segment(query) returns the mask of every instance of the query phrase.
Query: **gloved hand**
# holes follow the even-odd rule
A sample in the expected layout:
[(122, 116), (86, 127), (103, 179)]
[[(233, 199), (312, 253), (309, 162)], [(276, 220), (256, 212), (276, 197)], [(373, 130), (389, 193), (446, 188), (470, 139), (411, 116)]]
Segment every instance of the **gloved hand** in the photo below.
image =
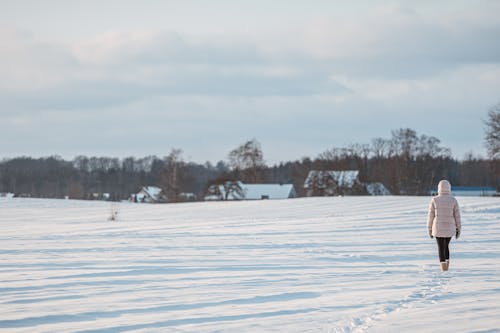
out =
[(429, 230), (429, 236), (432, 240), (433, 239), (432, 230)]
[(460, 235), (460, 230), (458, 229), (456, 229), (456, 239), (458, 239)]

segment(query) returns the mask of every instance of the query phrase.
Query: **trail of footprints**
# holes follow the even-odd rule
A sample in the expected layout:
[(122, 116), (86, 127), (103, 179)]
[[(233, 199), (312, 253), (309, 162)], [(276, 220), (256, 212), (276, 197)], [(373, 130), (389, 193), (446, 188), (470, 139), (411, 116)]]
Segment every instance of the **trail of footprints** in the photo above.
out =
[(423, 266), (419, 272), (425, 276), (425, 278), (422, 282), (418, 284), (416, 289), (403, 299), (398, 301), (388, 302), (374, 312), (363, 317), (358, 317), (351, 319), (349, 326), (334, 331), (334, 332), (351, 333), (365, 332), (377, 322), (381, 320), (388, 315), (392, 313), (419, 306), (431, 304), (436, 304), (446, 291), (450, 282), (451, 276), (449, 272), (442, 273), (434, 270), (428, 270), (426, 266)]

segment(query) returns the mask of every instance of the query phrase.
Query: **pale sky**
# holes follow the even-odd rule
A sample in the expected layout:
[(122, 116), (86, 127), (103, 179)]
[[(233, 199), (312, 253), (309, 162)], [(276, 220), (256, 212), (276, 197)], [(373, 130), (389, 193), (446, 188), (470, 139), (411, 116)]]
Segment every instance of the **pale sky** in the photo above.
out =
[(435, 136), (460, 159), (469, 151), (485, 156), (483, 122), (489, 108), (500, 101), (500, 1), (487, 0), (445, 1), (220, 1), (34, 0), (0, 1), (0, 157), (60, 155), (69, 159), (79, 154), (116, 157), (156, 155), (165, 156), (174, 148), (182, 149), (186, 160), (197, 162), (226, 160), (230, 150), (253, 137), (261, 142), (265, 159), (269, 164), (315, 156), (327, 149), (346, 146), (351, 143), (369, 143), (375, 137), (391, 138), (391, 130), (409, 127), (422, 134)]

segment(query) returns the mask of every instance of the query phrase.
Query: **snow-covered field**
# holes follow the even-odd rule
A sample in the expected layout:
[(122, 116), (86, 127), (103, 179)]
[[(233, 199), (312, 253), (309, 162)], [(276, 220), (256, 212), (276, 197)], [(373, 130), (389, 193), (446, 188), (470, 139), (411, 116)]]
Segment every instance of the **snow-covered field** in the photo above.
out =
[(337, 197), (274, 201), (220, 202), (154, 205), (117, 203), (118, 221), (108, 221), (111, 208), (110, 203), (66, 200), (0, 199), (0, 332), (359, 332), (500, 332), (500, 198), (458, 198), (463, 214), (462, 239), (452, 240), (450, 272), (440, 273), (435, 242), (427, 237), (426, 211), (430, 197)]

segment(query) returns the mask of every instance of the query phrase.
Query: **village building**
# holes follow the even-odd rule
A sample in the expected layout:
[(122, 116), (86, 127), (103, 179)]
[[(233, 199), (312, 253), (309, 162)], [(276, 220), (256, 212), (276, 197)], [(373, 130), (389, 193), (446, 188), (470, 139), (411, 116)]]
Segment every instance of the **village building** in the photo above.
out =
[(307, 196), (327, 196), (350, 195), (391, 195), (390, 191), (381, 183), (364, 183), (359, 180), (359, 170), (311, 170), (304, 182), (304, 188)]
[(313, 196), (330, 196), (350, 194), (363, 194), (363, 188), (358, 178), (359, 174), (358, 170), (331, 171), (311, 170), (304, 182), (304, 188), (308, 197)]
[(111, 199), (111, 194), (109, 193), (104, 193), (92, 192), (94, 193), (90, 193), (88, 197), (91, 200), (100, 200), (107, 201)]
[(276, 199), (286, 199), (295, 198), (297, 195), (293, 184), (244, 184), (243, 189), (245, 196), (246, 201), (247, 200)]
[(379, 182), (376, 182), (372, 183), (366, 183), (365, 186), (366, 190), (369, 195), (376, 196), (387, 195), (391, 195), (391, 193), (385, 186), (385, 185)]
[(191, 192), (180, 192), (178, 196), (178, 201), (187, 202), (192, 201), (196, 201), (197, 199), (197, 195)]
[(237, 181), (235, 182), (226, 182), (223, 184), (213, 185), (209, 187), (208, 192), (204, 199), (207, 201), (230, 200), (249, 200), (282, 199), (288, 199), (297, 197), (297, 194), (293, 185), (294, 184), (247, 184)]
[(141, 188), (139, 192), (130, 196), (129, 201), (133, 202), (144, 203), (163, 203), (167, 202), (167, 198), (162, 189), (158, 187), (152, 186), (146, 186)]

